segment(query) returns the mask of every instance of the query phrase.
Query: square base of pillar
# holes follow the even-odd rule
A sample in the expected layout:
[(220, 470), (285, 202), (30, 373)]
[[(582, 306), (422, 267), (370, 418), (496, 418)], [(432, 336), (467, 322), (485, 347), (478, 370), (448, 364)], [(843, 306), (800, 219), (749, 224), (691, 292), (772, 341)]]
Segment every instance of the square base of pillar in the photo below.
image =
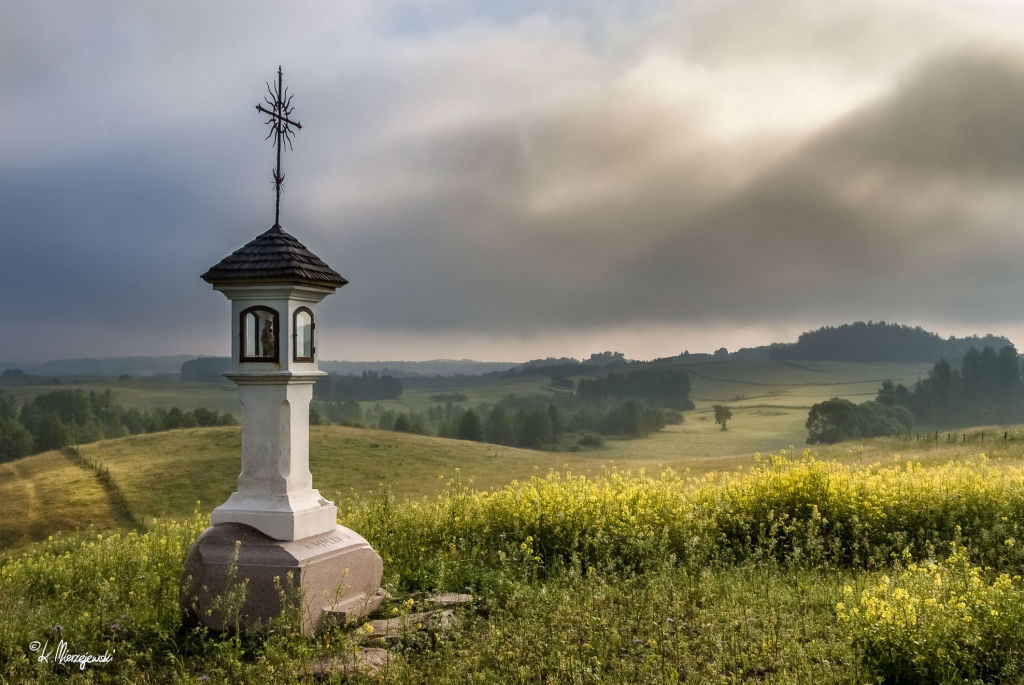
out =
[(225, 503), (215, 508), (211, 515), (211, 524), (237, 523), (249, 526), (276, 540), (296, 540), (333, 531), (337, 523), (337, 508), (333, 503), (321, 497), (317, 490), (310, 490), (294, 495), (244, 495), (234, 492)]
[(276, 540), (247, 525), (227, 523), (210, 526), (196, 539), (187, 556), (183, 573), (181, 603), (183, 610), (212, 630), (219, 631), (225, 628), (224, 608), (216, 600), (231, 586), (248, 581), (240, 616), (242, 626), (249, 628), (256, 627), (281, 614), (284, 608), (279, 587), (288, 592), (300, 587), (303, 597), (301, 610), (303, 635), (314, 632), (329, 612), (347, 621), (369, 614), (379, 606), (384, 596), (380, 586), (383, 562), (366, 540), (351, 530), (336, 524), (332, 531), (293, 541)]

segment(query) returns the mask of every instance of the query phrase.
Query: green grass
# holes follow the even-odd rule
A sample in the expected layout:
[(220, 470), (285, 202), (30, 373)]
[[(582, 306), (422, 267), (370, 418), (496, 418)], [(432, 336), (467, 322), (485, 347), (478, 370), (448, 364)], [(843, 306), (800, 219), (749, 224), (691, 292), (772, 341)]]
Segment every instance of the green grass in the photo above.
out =
[[(788, 442), (787, 437), (798, 441), (802, 434), (785, 434), (785, 421), (793, 419), (777, 410), (739, 409), (740, 421), (724, 433), (709, 420), (692, 420), (640, 440), (609, 440), (603, 448), (587, 452), (555, 453), (383, 431), (335, 426), (311, 426), (311, 470), (319, 492), (341, 504), (349, 497), (388, 490), (400, 499), (431, 495), (448, 487), (453, 479), (487, 490), (553, 470), (597, 477), (612, 467), (656, 473), (666, 468), (692, 476), (749, 469), (756, 465), (755, 452), (802, 451), (806, 447)], [(108, 469), (132, 515), (144, 519), (187, 516), (200, 500), (204, 512), (223, 502), (234, 491), (240, 466), (241, 443), (239, 427), (183, 429), (105, 441), (80, 447), (84, 456)], [(41, 539), (55, 532), (86, 527), (113, 528), (126, 524), (93, 472), (55, 451), (0, 465), (0, 547)], [(1008, 442), (1002, 439), (1004, 427), (986, 427), (968, 433), (968, 443), (949, 443), (944, 434), (938, 442), (880, 438), (815, 449), (822, 457), (852, 464), (891, 463), (897, 455), (935, 465), (984, 451), (995, 462), (1014, 463), (1024, 459), (1024, 432), (1011, 428)], [(762, 437), (774, 429), (781, 437), (773, 444)]]
[[(311, 427), (311, 466), (316, 488), (339, 503), (343, 521), (366, 536), (385, 559), (385, 582), (397, 599), (382, 610), (386, 615), (422, 608), (426, 592), (472, 588), (477, 598), (453, 631), (409, 634), (390, 648), (392, 659), (380, 675), (337, 677), (332, 682), (527, 683), (773, 682), (778, 683), (961, 682), (968, 676), (1018, 681), (1024, 639), (1018, 614), (1024, 591), (1016, 579), (998, 606), (996, 572), (964, 563), (940, 569), (956, 587), (981, 579), (973, 595), (987, 602), (968, 631), (958, 604), (941, 605), (918, 627), (898, 623), (886, 609), (929, 598), (933, 585), (905, 575), (902, 549), (925, 564), (963, 543), (978, 562), (1012, 574), (1024, 570), (1021, 530), (1024, 428), (985, 427), (967, 431), (967, 441), (874, 439), (819, 448), (815, 452), (853, 468), (802, 462), (770, 466), (753, 452), (802, 451), (807, 407), (833, 395), (865, 400), (883, 379), (913, 382), (920, 366), (724, 362), (693, 367), (696, 408), (683, 423), (642, 440), (614, 440), (589, 452), (549, 453), (356, 428)], [(114, 663), (76, 674), (80, 682), (153, 683), (238, 682), (313, 682), (311, 666), (322, 655), (355, 652), (356, 636), (338, 627), (304, 640), (285, 622), (267, 634), (236, 639), (189, 629), (176, 609), (181, 557), (208, 519), (191, 511), (208, 512), (233, 492), (240, 463), (239, 427), (179, 430), (83, 445), (82, 455), (110, 473), (116, 493), (73, 456), (51, 452), (0, 465), (0, 556), (0, 683), (42, 683), (67, 674), (35, 661), (29, 641), (55, 638), (58, 624), (74, 650), (118, 649)], [(204, 392), (235, 397), (230, 387), (121, 387), (152, 406), (203, 406)], [(476, 402), (544, 391), (545, 377), (462, 391)], [(614, 469), (660, 473), (662, 465), (692, 476), (727, 471), (703, 482), (637, 477)], [(714, 424), (709, 404), (724, 400), (735, 409), (725, 433)], [(118, 498), (148, 524), (147, 533), (129, 532)], [(422, 408), (433, 392), (419, 391), (401, 400)], [(840, 620), (852, 607), (862, 610), (855, 621)], [(1007, 608), (1004, 616), (991, 615), (989, 605)]]
[[(678, 365), (690, 373), (695, 411), (685, 413), (686, 423), (681, 429), (671, 429), (649, 440), (610, 443), (607, 449), (591, 456), (599, 459), (631, 461), (651, 466), (666, 462), (678, 467), (688, 460), (694, 469), (711, 469), (735, 466), (759, 452), (804, 444), (806, 415), (812, 404), (837, 396), (860, 402), (874, 397), (882, 381), (891, 380), (911, 385), (930, 368), (928, 364), (758, 361), (725, 361)], [(9, 387), (2, 390), (23, 402), (43, 392), (68, 387), (99, 391), (112, 390), (116, 403), (141, 409), (205, 407), (238, 414), (237, 390), (231, 385), (208, 383), (184, 383), (160, 379), (134, 379), (124, 382), (113, 379), (85, 379), (70, 385)], [(459, 406), (472, 407), (484, 403), (492, 404), (509, 395), (552, 395), (560, 391), (551, 388), (549, 376), (538, 375), (496, 380), (490, 384), (438, 389), (407, 390), (400, 399), (380, 402), (383, 407), (407, 411), (424, 411), (434, 404), (429, 397), (439, 393), (464, 393), (468, 400)], [(723, 402), (733, 407), (734, 417), (727, 432), (718, 435), (710, 413), (710, 405)], [(537, 461), (542, 467), (562, 463), (557, 459)], [(364, 408), (378, 403), (364, 402)]]
[[(310, 464), (315, 486), (327, 497), (344, 497), (353, 492), (366, 493), (386, 487), (401, 496), (429, 495), (444, 487), (443, 475), (453, 476), (458, 468), (463, 477), (485, 487), (493, 487), (518, 477), (528, 477), (539, 464), (545, 467), (560, 464), (559, 455), (478, 443), (340, 426), (312, 426), (310, 441)], [(239, 427), (183, 429), (105, 441), (80, 447), (85, 455), (108, 467), (133, 512), (145, 517), (180, 517), (194, 510), (197, 499), (212, 508), (226, 499), (235, 488), (241, 460), (241, 433)]]
[(735, 403), (740, 406), (760, 404), (809, 408), (813, 404), (835, 396), (857, 401), (873, 399), (883, 381), (889, 380), (911, 386), (930, 368), (931, 364), (909, 363), (876, 363), (757, 361), (723, 361), (680, 366), (691, 375), (692, 397), (699, 406), (703, 403)]
[[(906, 683), (1019, 682), (1024, 669), (1024, 557), (1022, 440), (1006, 440), (999, 461), (976, 456), (998, 441), (979, 438), (945, 446), (878, 441), (864, 447), (840, 446), (861, 454), (903, 447), (906, 458), (953, 456), (960, 462), (927, 468), (891, 458), (888, 465), (847, 466), (808, 459), (767, 458), (753, 472), (696, 479), (611, 472), (595, 479), (553, 474), (485, 493), (454, 484), (430, 499), (398, 502), (379, 495), (348, 499), (342, 518), (371, 542), (384, 558), (386, 587), (396, 597), (380, 611), (388, 616), (425, 608), (428, 592), (472, 590), (475, 599), (451, 630), (410, 631), (388, 646), (391, 658), (379, 675), (337, 674), (331, 683), (741, 683)], [(289, 615), (260, 633), (215, 635), (182, 622), (177, 589), (183, 554), (209, 519), (200, 515), (157, 523), (146, 533), (61, 537), (0, 560), (0, 682), (45, 683), (71, 672), (36, 660), (28, 645), (35, 640), (65, 638), (73, 649), (95, 653), (116, 649), (116, 659), (76, 674), (79, 682), (148, 683), (313, 683), (312, 665), (323, 655), (351, 655), (368, 633), (329, 626), (311, 639), (301, 638)]]
[(93, 527), (104, 530), (123, 526), (126, 522), (94, 474), (60, 452), (50, 451), (13, 462), (0, 464), (0, 548), (17, 545), (45, 538), (60, 531)]
[[(610, 440), (605, 448), (587, 452), (585, 458), (573, 455), (538, 462), (542, 467), (568, 461), (575, 468), (591, 469), (596, 465), (613, 461), (650, 469), (662, 464), (681, 470), (690, 469), (695, 473), (734, 468), (752, 463), (754, 453), (804, 447), (807, 435), (805, 424), (810, 405), (836, 396), (859, 402), (874, 398), (882, 382), (886, 380), (912, 385), (931, 365), (915, 363), (879, 363), (744, 361), (727, 360), (679, 366), (690, 373), (695, 410), (686, 412), (683, 426), (672, 426), (644, 440)], [(423, 411), (431, 405), (429, 396), (441, 392), (467, 394), (466, 408), (482, 402), (496, 402), (508, 394), (544, 395), (553, 393), (547, 376), (531, 376), (499, 382), (489, 386), (409, 391), (399, 400), (380, 403), (389, 408)], [(724, 403), (732, 407), (734, 416), (724, 433), (714, 424), (711, 404)]]

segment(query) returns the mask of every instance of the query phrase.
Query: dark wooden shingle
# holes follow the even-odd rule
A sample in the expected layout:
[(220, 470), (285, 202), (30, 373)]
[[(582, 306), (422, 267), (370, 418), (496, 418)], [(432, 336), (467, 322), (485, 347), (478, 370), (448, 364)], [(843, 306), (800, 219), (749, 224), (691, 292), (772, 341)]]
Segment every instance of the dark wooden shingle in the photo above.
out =
[(322, 285), (338, 288), (349, 282), (335, 271), (279, 226), (271, 228), (209, 269), (201, 278), (211, 284), (235, 282), (287, 282), (312, 285)]

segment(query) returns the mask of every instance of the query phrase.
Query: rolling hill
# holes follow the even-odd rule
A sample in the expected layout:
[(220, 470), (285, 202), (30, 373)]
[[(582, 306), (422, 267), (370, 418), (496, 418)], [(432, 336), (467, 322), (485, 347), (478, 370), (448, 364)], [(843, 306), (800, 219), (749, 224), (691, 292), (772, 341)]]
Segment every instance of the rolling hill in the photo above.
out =
[[(638, 440), (608, 440), (603, 447), (583, 452), (546, 452), (376, 430), (334, 426), (311, 426), (311, 468), (317, 489), (334, 500), (389, 490), (399, 497), (429, 496), (450, 485), (453, 478), (485, 490), (555, 468), (593, 475), (610, 466), (655, 471), (666, 466), (692, 475), (752, 465), (754, 453), (803, 447), (806, 436), (804, 425), (809, 405), (836, 395), (859, 401), (873, 397), (883, 379), (912, 383), (928, 366), (917, 364), (722, 360), (687, 364), (664, 362), (690, 372), (696, 409), (685, 413), (685, 422)], [(109, 487), (71, 451), (38, 454), (0, 466), (0, 547), (31, 541), (58, 531), (85, 527), (116, 528), (157, 517), (178, 517), (190, 514), (201, 500), (200, 511), (209, 511), (233, 492), (240, 464), (240, 431), (238, 427), (176, 430), (104, 441), (80, 447), (85, 461), (109, 472), (114, 488)], [(111, 381), (116, 400), (133, 407), (218, 405), (226, 408), (237, 401), (233, 388), (216, 385)], [(509, 394), (553, 394), (547, 375), (498, 379), (493, 385), (465, 387), (466, 406), (495, 401)], [(385, 404), (396, 408), (422, 410), (431, 404), (430, 390), (415, 390)], [(733, 407), (734, 417), (725, 433), (714, 424), (711, 405), (721, 401)], [(105, 389), (100, 382), (87, 388)]]

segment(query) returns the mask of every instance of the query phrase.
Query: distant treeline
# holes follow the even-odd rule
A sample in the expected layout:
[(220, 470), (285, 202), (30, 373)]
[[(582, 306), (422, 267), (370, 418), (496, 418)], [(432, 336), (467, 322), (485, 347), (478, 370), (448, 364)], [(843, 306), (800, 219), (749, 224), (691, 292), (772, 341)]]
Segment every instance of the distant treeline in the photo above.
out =
[(670, 409), (681, 410), (693, 409), (694, 404), (689, 400), (690, 384), (688, 373), (677, 369), (642, 368), (625, 372), (610, 372), (602, 378), (583, 378), (577, 383), (576, 395), (578, 399), (591, 402), (603, 402), (610, 399), (617, 400), (628, 398), (641, 399)]
[(586, 360), (580, 361), (573, 358), (549, 358), (533, 360), (502, 373), (503, 377), (510, 377), (541, 374), (550, 375), (576, 375), (595, 371), (604, 368), (623, 366), (630, 363), (625, 357), (624, 353), (616, 351), (606, 351), (599, 353), (593, 353)]
[(771, 357), (778, 359), (851, 361), (858, 362), (896, 361), (915, 362), (929, 362), (940, 358), (959, 359), (971, 348), (987, 346), (998, 348), (1011, 344), (1006, 338), (989, 335), (983, 337), (951, 338), (946, 339), (917, 327), (868, 321), (823, 328), (801, 334), (796, 343), (769, 345)]
[(506, 370), (488, 372), (481, 375), (468, 375), (460, 374), (440, 376), (403, 377), (404, 386), (409, 389), (438, 389), (476, 387), (490, 384), (501, 380), (534, 375), (550, 375), (553, 380), (573, 375), (598, 372), (602, 369), (623, 366), (629, 364), (622, 352), (607, 351), (593, 354), (587, 359), (582, 361), (566, 357), (538, 359), (529, 361)]
[(377, 406), (361, 410), (357, 403), (336, 403), (329, 407), (314, 409), (313, 422), (329, 419), (342, 423), (410, 433), (470, 440), (535, 449), (555, 449), (579, 446), (597, 446), (603, 442), (601, 436), (642, 437), (663, 428), (667, 423), (682, 423), (682, 415), (677, 411), (665, 409), (637, 400), (627, 400), (618, 404), (602, 405), (567, 401), (555, 402), (542, 397), (510, 397), (496, 404), (464, 409), (453, 404), (435, 405), (424, 412), (404, 412)]
[(889, 382), (883, 383), (876, 400), (885, 405), (906, 407), (918, 421), (948, 426), (984, 423), (1015, 422), (1024, 419), (1024, 388), (1017, 352), (1012, 345), (1005, 345), (997, 351), (991, 347), (969, 349), (962, 357), (959, 370), (955, 370), (945, 358), (935, 362), (925, 378), (917, 382), (912, 389)]
[(230, 383), (222, 374), (231, 372), (232, 364), (230, 357), (203, 357), (185, 361), (180, 368), (180, 380), (188, 382), (211, 382)]
[(335, 402), (343, 402), (347, 400), (366, 401), (377, 401), (393, 399), (397, 399), (401, 396), (403, 389), (402, 383), (399, 379), (389, 375), (383, 375), (370, 371), (365, 371), (360, 375), (341, 375), (333, 373), (323, 377), (314, 384), (313, 393), (314, 399)]
[[(485, 374), (507, 370), (517, 365), (510, 362), (479, 362), (471, 360), (392, 361), (361, 362), (318, 360), (319, 367), (325, 371), (344, 376), (352, 376), (359, 375), (365, 371), (402, 378), (419, 378), (430, 379), (434, 376), (445, 377), (458, 374), (464, 377), (468, 374)], [(188, 360), (181, 364), (180, 373), (181, 380), (195, 382), (229, 382), (221, 375), (231, 371), (233, 361), (228, 357), (203, 357)]]
[(311, 412), (311, 420), (315, 423), (323, 421), (538, 449), (569, 449), (600, 445), (603, 436), (642, 437), (659, 430), (669, 423), (680, 423), (683, 419), (679, 410), (693, 407), (689, 399), (690, 382), (687, 373), (674, 369), (644, 369), (611, 373), (601, 378), (581, 380), (576, 394), (565, 393), (551, 397), (507, 397), (495, 404), (468, 408), (456, 406), (467, 399), (462, 393), (436, 394), (433, 399), (444, 400), (421, 412), (404, 412), (377, 406), (363, 409), (353, 400), (318, 403)]
[(924, 379), (920, 380), (911, 388), (885, 380), (874, 400), (859, 405), (835, 398), (812, 406), (806, 425), (809, 431), (808, 442), (834, 442), (850, 439), (909, 433), (915, 421), (948, 427), (985, 423), (1009, 423), (1024, 420), (1024, 387), (1020, 361), (1013, 345), (1004, 345), (998, 351), (988, 345), (980, 351), (973, 347), (965, 350), (958, 371), (944, 357), (935, 363)]
[(75, 390), (59, 390), (39, 395), (19, 408), (13, 397), (0, 393), (0, 462), (20, 458), (29, 454), (76, 444), (94, 442), (98, 440), (186, 427), (233, 425), (238, 421), (230, 414), (222, 414), (216, 410), (201, 408), (189, 411), (179, 409), (142, 411), (135, 409), (127, 409), (113, 402), (111, 390), (102, 392)]

